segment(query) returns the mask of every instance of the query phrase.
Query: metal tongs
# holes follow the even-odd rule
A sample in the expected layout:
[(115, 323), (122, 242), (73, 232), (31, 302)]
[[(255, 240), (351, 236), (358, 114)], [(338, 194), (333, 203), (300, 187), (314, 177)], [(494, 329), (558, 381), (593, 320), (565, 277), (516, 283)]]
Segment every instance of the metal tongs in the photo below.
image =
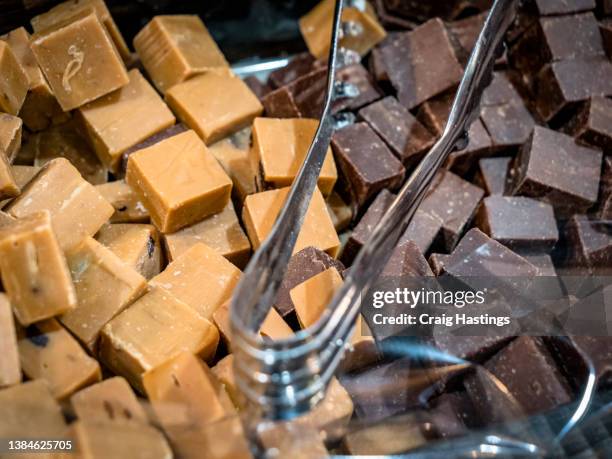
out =
[(267, 342), (257, 333), (273, 303), (301, 227), (329, 145), (334, 127), (331, 105), (339, 86), (335, 82), (343, 0), (336, 0), (328, 65), (327, 93), (319, 126), (305, 161), (291, 189), (285, 205), (270, 234), (249, 263), (234, 294), (231, 306), (231, 322), (236, 381), (244, 399), (245, 423), (254, 425), (259, 419), (288, 420), (306, 412), (320, 401), (343, 356), (360, 310), (359, 298), (373, 283), (384, 267), (423, 199), (435, 175), (452, 151), (467, 146), (467, 129), (477, 117), (481, 94), (491, 81), (494, 63), (503, 49), (503, 36), (514, 18), (518, 0), (496, 0), (490, 12), (471, 55), (454, 101), (444, 133), (408, 179), (391, 206), (357, 256), (343, 284), (317, 323), (287, 339)]

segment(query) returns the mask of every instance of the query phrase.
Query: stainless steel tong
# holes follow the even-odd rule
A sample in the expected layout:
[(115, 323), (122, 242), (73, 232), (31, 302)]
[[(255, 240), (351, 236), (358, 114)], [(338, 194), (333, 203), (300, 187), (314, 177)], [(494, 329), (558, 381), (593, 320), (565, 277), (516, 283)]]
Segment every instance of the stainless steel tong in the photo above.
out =
[(452, 151), (467, 146), (467, 129), (477, 116), (481, 94), (491, 81), (494, 62), (503, 48), (503, 37), (515, 15), (518, 0), (496, 0), (490, 12), (471, 55), (454, 101), (444, 133), (408, 179), (393, 203), (357, 256), (343, 284), (318, 322), (308, 329), (300, 331), (290, 338), (276, 341), (264, 341), (257, 332), (273, 303), (306, 213), (333, 131), (331, 104), (338, 87), (335, 82), (343, 0), (336, 1), (328, 66), (327, 94), (318, 129), (305, 161), (292, 187), (285, 205), (269, 236), (252, 258), (234, 294), (231, 307), (231, 320), (236, 381), (244, 399), (246, 418), (279, 420), (292, 418), (309, 410), (321, 399), (343, 356), (360, 310), (359, 298), (373, 283), (381, 272), (424, 197), (435, 175)]

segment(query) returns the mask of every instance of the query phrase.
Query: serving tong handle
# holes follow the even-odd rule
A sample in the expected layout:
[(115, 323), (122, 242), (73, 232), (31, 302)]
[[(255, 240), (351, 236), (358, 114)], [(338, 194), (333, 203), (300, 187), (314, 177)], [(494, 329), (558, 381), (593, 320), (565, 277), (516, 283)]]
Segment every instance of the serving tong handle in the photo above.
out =
[(318, 129), (305, 161), (292, 187), (286, 203), (270, 235), (248, 265), (233, 297), (231, 311), (235, 377), (245, 402), (245, 417), (253, 419), (290, 419), (312, 408), (322, 397), (342, 357), (360, 310), (359, 298), (362, 292), (368, 290), (381, 272), (424, 197), (437, 172), (454, 149), (466, 147), (468, 128), (477, 117), (481, 94), (490, 83), (495, 61), (503, 49), (503, 37), (515, 15), (518, 0), (495, 0), (471, 55), (454, 101), (446, 127), (441, 137), (416, 168), (357, 256), (344, 282), (316, 324), (286, 339), (265, 342), (257, 333), (273, 302), (295, 244), (333, 132), (333, 119), (330, 113), (335, 78), (342, 0), (338, 0), (335, 7), (330, 52), (326, 100)]

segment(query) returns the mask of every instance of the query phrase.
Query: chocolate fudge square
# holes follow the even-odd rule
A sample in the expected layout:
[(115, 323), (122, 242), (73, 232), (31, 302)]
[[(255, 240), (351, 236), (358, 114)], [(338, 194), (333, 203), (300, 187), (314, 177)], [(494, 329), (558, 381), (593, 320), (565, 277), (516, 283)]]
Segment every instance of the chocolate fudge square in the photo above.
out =
[(590, 220), (586, 215), (574, 215), (565, 226), (566, 241), (569, 253), (567, 263), (567, 267), (585, 268), (588, 270), (595, 270), (598, 272), (611, 271), (612, 255), (612, 220)]
[(359, 209), (383, 188), (397, 189), (403, 181), (405, 173), (404, 167), (367, 123), (360, 122), (341, 129), (335, 132), (332, 138), (332, 145), (337, 163), (347, 184), (353, 202)]
[(594, 204), (597, 198), (602, 160), (602, 151), (577, 145), (572, 137), (538, 126), (534, 131), (529, 141), (524, 144), (519, 155), (517, 165), (517, 171), (512, 188), (512, 194), (539, 198), (551, 204), (555, 209), (556, 216), (560, 218), (585, 211)]
[(604, 160), (600, 185), (600, 190), (596, 215), (597, 218), (604, 220), (612, 220), (612, 157), (605, 157)]
[(612, 150), (612, 100), (604, 97), (594, 97), (584, 103), (584, 105), (568, 123), (564, 126), (563, 131), (576, 138), (578, 142), (600, 148), (605, 151)]
[(512, 159), (511, 157), (498, 157), (496, 158), (482, 158), (478, 163), (478, 170), (475, 179), (476, 184), (485, 190), (485, 193), (489, 196), (504, 194), (506, 182), (509, 171), (510, 163)]
[(552, 206), (544, 202), (535, 199), (524, 197), (491, 196), (484, 199), (476, 218), (477, 226), (491, 237), (514, 250), (533, 251), (550, 251), (558, 240), (559, 234)]
[(429, 20), (412, 31), (401, 34), (390, 43), (380, 48), (384, 64), (391, 83), (397, 92), (399, 102), (408, 109), (412, 109), (428, 99), (458, 84), (463, 74), (463, 69), (455, 53), (454, 47), (444, 24), (439, 18)]

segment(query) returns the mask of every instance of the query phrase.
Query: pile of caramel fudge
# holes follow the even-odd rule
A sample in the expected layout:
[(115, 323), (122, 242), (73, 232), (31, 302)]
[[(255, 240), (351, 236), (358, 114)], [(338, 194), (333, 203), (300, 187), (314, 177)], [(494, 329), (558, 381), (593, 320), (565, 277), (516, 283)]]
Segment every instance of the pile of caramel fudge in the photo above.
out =
[[(41, 451), (34, 457), (247, 459), (254, 457), (241, 418), (242, 401), (234, 377), (229, 303), (243, 268), (270, 232), (315, 135), (324, 102), (334, 0), (324, 0), (298, 21), (306, 50), (264, 79), (238, 77), (197, 15), (161, 15), (151, 18), (128, 45), (103, 0), (68, 0), (31, 19), (30, 23), (0, 36), (0, 439), (71, 439), (73, 452)], [(521, 6), (469, 134), (466, 148), (452, 152), (384, 269), (387, 276), (553, 276), (561, 270), (601, 275), (612, 269), (612, 3), (608, 0), (528, 0)], [(260, 331), (267, 340), (281, 339), (316, 323), (357, 254), (407, 178), (443, 132), (458, 84), (492, 2), (485, 0), (353, 2), (344, 8), (341, 45), (358, 57), (344, 60), (336, 76), (353, 90), (334, 100), (332, 110), (343, 121), (335, 131), (280, 291)], [(256, 432), (257, 441), (272, 458), (324, 458), (334, 454), (400, 454), (497, 424), (509, 416), (528, 417), (565, 407), (576, 399), (587, 379), (579, 355), (591, 357), (599, 392), (612, 385), (612, 337), (572, 337), (564, 346), (548, 338), (524, 336), (466, 337), (435, 336), (422, 343), (468, 363), (417, 368), (410, 359), (384, 356), (360, 317), (349, 349), (323, 401), (308, 415)], [(31, 452), (15, 451), (9, 457), (30, 457)], [(592, 446), (591, 428), (582, 443)]]

